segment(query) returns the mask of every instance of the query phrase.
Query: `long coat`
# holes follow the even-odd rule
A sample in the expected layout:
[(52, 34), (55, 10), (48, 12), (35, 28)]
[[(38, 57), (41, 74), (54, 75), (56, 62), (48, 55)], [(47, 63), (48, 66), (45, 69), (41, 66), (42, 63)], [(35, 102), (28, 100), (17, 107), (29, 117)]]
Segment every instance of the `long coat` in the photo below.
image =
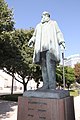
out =
[(35, 42), (34, 52), (33, 57), (33, 63), (40, 64), (40, 53), (44, 51), (49, 50), (52, 58), (54, 60), (57, 62), (61, 61), (60, 60), (60, 53), (59, 46), (63, 41), (64, 43), (64, 40), (62, 32), (60, 30), (56, 21), (50, 20), (49, 22), (43, 23), (45, 24), (40, 23), (36, 26), (35, 31), (32, 38), (31, 37), (31, 41)]

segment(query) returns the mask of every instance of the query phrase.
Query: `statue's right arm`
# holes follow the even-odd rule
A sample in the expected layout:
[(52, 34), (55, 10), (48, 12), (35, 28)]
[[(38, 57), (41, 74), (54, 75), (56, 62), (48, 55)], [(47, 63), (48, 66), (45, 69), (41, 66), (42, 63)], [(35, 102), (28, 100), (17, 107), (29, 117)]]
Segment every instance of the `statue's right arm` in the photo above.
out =
[(34, 42), (35, 44), (36, 35), (36, 31), (34, 31), (33, 35), (29, 41), (28, 44), (28, 46), (31, 46)]

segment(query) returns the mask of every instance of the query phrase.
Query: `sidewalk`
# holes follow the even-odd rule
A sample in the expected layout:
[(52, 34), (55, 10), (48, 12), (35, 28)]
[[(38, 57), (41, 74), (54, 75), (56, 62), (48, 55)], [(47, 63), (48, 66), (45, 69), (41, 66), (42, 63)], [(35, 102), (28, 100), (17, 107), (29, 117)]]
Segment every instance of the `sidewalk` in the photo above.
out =
[(80, 95), (74, 98), (74, 104), (75, 112), (75, 116), (76, 120), (80, 120)]
[(17, 102), (8, 101), (4, 101), (0, 100), (0, 120), (17, 120)]
[[(17, 109), (18, 107), (17, 102), (5, 101), (0, 100), (0, 120), (17, 120)], [(78, 96), (74, 98), (74, 103), (75, 113), (75, 117), (76, 119), (74, 120), (80, 120), (80, 96)]]

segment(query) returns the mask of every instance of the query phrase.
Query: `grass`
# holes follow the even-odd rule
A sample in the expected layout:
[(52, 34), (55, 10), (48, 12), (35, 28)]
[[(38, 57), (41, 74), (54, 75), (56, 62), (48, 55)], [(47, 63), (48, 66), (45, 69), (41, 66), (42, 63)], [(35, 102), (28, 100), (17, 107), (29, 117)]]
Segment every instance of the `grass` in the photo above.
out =
[(74, 96), (75, 97), (79, 95), (78, 92), (78, 90), (70, 90), (70, 96)]
[(0, 95), (0, 100), (4, 100), (11, 101), (16, 101), (17, 102), (18, 101), (18, 97), (23, 95), (21, 94), (16, 94), (10, 95), (11, 94), (7, 95)]

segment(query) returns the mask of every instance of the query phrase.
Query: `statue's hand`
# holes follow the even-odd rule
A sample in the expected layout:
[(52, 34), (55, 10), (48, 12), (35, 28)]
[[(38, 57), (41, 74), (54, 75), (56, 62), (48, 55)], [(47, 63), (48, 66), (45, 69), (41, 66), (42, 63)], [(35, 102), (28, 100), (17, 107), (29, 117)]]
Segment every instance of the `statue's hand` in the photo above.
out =
[(65, 42), (63, 42), (60, 44), (60, 48), (61, 50), (65, 50), (66, 49), (65, 44)]
[(62, 45), (65, 50), (65, 43), (63, 41)]
[(31, 38), (28, 43), (28, 46), (30, 47), (34, 46), (33, 45), (32, 46), (33, 42)]

